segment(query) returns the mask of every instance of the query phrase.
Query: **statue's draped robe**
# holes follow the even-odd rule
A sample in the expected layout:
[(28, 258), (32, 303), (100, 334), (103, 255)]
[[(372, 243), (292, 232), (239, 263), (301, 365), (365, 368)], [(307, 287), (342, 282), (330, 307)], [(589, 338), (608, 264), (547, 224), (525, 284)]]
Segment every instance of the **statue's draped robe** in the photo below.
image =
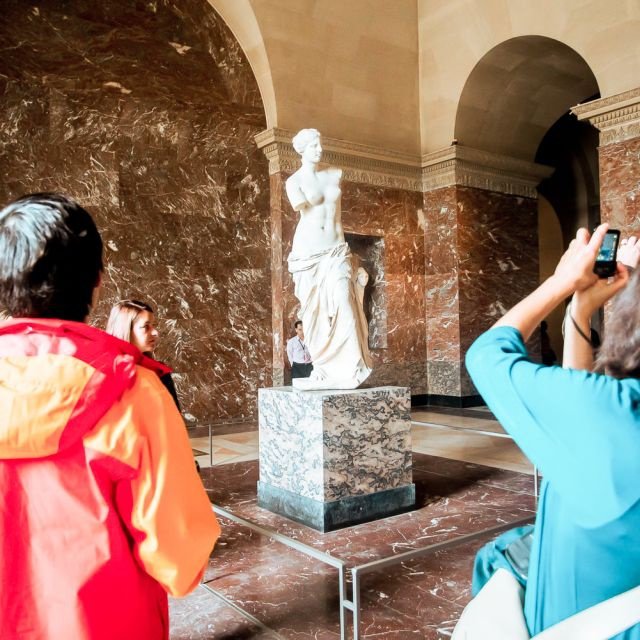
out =
[(306, 340), (313, 362), (314, 369), (310, 381), (330, 381), (333, 388), (355, 388), (371, 374), (371, 361), (368, 345), (368, 327), (363, 308), (356, 290), (353, 274), (350, 249), (346, 241), (324, 251), (305, 256), (289, 256), (288, 263), (295, 285), (295, 294), (301, 304), (300, 317), (303, 323)]

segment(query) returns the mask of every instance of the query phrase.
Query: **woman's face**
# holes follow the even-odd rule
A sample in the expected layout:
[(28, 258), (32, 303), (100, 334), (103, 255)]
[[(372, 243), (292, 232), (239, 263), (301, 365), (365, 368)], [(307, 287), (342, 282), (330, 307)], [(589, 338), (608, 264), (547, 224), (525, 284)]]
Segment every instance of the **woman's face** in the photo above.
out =
[(141, 311), (136, 318), (133, 323), (131, 331), (131, 343), (144, 353), (153, 351), (156, 345), (158, 336), (158, 332), (155, 326), (154, 314), (147, 311)]
[(309, 141), (305, 147), (302, 154), (302, 159), (313, 163), (317, 163), (320, 161), (322, 154), (322, 148), (321, 144), (320, 137), (316, 136)]

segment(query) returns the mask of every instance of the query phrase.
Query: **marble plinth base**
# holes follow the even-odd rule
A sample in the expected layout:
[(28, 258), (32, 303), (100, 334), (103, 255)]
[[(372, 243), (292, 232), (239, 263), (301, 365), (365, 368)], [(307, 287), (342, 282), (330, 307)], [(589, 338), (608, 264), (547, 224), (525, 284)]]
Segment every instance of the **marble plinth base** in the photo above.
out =
[(416, 502), (411, 466), (410, 400), (409, 389), (402, 387), (385, 387), (351, 390), (296, 391), (289, 387), (263, 389), (259, 390), (260, 478), (258, 485), (258, 502), (260, 506), (322, 531), (328, 530), (394, 514), (409, 509)]
[(327, 532), (343, 527), (394, 515), (410, 509), (415, 503), (415, 487), (413, 483), (399, 488), (376, 492), (371, 494), (349, 497), (334, 501), (323, 502), (304, 497), (286, 490), (258, 481), (258, 505), (262, 507), (323, 532)]

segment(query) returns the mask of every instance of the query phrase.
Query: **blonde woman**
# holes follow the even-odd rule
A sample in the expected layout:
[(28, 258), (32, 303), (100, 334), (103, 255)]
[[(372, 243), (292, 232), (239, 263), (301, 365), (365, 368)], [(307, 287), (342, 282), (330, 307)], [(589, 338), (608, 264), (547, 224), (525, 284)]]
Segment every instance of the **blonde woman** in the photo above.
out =
[[(118, 302), (112, 307), (106, 329), (107, 333), (130, 343), (141, 351), (147, 357), (153, 359), (153, 352), (157, 344), (159, 335), (156, 325), (153, 308), (148, 304), (139, 300), (127, 299)], [(181, 409), (174, 383), (172, 377), (172, 370), (164, 364), (156, 360), (158, 373), (161, 381), (172, 397), (179, 411)]]

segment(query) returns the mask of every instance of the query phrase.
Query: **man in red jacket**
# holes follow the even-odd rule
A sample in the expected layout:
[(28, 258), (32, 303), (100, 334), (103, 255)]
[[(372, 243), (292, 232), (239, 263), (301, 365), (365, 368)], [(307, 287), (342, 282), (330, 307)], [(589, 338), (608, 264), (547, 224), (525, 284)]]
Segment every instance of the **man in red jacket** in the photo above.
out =
[(160, 640), (168, 638), (167, 594), (186, 595), (198, 583), (220, 530), (195, 468), (182, 419), (152, 366), (134, 347), (85, 324), (102, 272), (102, 241), (91, 216), (76, 203), (55, 194), (37, 194), (20, 199), (0, 211), (0, 309), (11, 317), (0, 325), (0, 639), (6, 640)]

